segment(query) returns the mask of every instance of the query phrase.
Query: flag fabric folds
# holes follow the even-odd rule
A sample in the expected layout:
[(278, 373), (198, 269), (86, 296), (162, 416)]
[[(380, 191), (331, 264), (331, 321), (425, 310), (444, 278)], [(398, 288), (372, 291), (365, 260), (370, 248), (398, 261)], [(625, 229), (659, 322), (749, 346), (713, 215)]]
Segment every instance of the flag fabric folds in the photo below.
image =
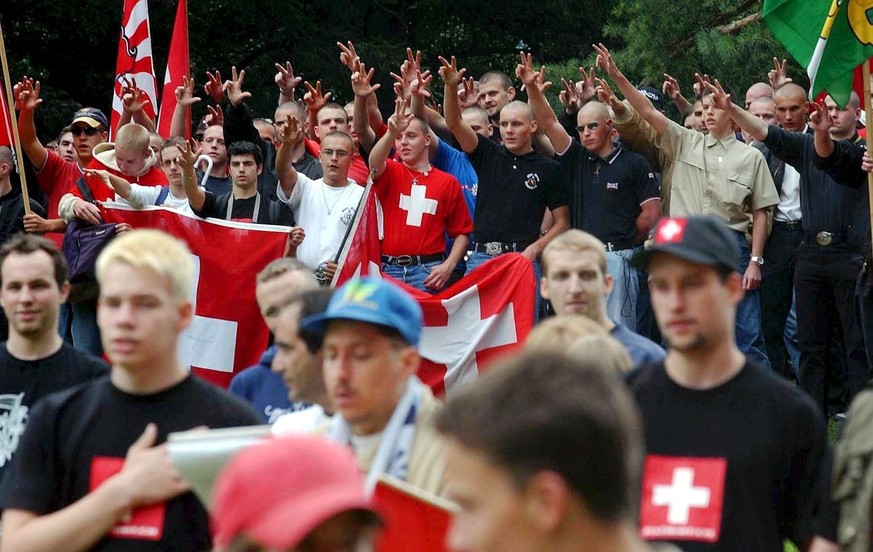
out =
[(124, 0), (121, 28), (113, 89), (111, 122), (110, 134), (115, 132), (123, 110), (122, 93), (124, 86), (124, 79), (135, 80), (136, 86), (146, 93), (150, 101), (143, 109), (154, 120), (157, 103), (157, 88), (153, 60), (147, 0)]
[(134, 228), (152, 228), (164, 231), (186, 242), (191, 252), (195, 267), (195, 276), (191, 293), (195, 305), (194, 320), (181, 336), (179, 346), (179, 359), (200, 377), (226, 388), (234, 374), (258, 362), (267, 345), (269, 333), (263, 321), (255, 297), (255, 281), (257, 273), (273, 260), (283, 255), (290, 228), (242, 223), (212, 219), (204, 220), (161, 207), (132, 208), (124, 204), (108, 203), (101, 208), (106, 222), (127, 222)]
[[(172, 118), (176, 105), (175, 89), (182, 84), (182, 78), (190, 76), (187, 5), (187, 0), (178, 0), (176, 16), (171, 41), (161, 98), (160, 108), (156, 131), (164, 137), (169, 137)], [(191, 124), (189, 111), (187, 115), (186, 134), (186, 139), (190, 138), (190, 130)]]
[(845, 105), (853, 88), (854, 70), (873, 56), (873, 28), (866, 17), (867, 3), (857, 0), (764, 0), (763, 19), (773, 35), (807, 71), (811, 83), (809, 97), (815, 98), (825, 91), (841, 106)]

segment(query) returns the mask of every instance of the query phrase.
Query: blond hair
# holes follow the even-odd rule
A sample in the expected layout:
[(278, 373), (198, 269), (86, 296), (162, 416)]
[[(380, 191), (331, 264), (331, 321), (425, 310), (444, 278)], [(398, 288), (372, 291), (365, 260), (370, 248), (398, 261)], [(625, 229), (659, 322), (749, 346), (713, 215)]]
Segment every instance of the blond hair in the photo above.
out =
[(581, 230), (575, 229), (570, 229), (551, 240), (544, 249), (541, 256), (542, 264), (543, 276), (548, 277), (548, 254), (555, 251), (570, 251), (574, 252), (593, 251), (597, 257), (598, 265), (604, 277), (607, 273), (607, 265), (606, 250), (604, 244), (594, 236)]
[(96, 278), (102, 286), (109, 265), (124, 264), (134, 268), (151, 270), (168, 281), (170, 294), (178, 305), (191, 301), (189, 295), (192, 282), (194, 269), (189, 250), (183, 242), (162, 231), (147, 229), (128, 231), (112, 241), (102, 252), (96, 261)]
[(627, 350), (622, 344), (609, 334), (597, 335), (591, 335), (581, 336), (571, 344), (567, 350), (567, 355), (574, 359), (602, 366), (612, 372), (622, 374), (633, 368), (633, 362)]
[(147, 128), (136, 123), (127, 123), (119, 129), (114, 143), (116, 150), (120, 149), (129, 152), (148, 153), (150, 148), (150, 134)]
[(552, 317), (538, 324), (527, 337), (524, 348), (529, 351), (563, 352), (572, 344), (582, 337), (594, 335), (607, 335), (606, 329), (596, 322), (586, 316), (574, 314)]

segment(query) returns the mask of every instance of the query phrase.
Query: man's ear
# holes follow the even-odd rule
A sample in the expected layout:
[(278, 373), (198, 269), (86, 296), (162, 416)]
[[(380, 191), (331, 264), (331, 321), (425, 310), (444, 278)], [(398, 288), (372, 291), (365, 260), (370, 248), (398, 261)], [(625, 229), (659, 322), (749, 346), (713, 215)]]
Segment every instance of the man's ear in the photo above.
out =
[(510, 101), (514, 100), (516, 96), (516, 90), (514, 87), (510, 86), (507, 90), (508, 97), (510, 98)]
[(257, 167), (257, 174), (260, 175), (261, 175), (263, 168), (263, 164), (258, 164)]
[(525, 509), (529, 522), (535, 526), (540, 532), (547, 534), (553, 532), (563, 523), (568, 511), (571, 492), (565, 480), (557, 472), (542, 470), (531, 476), (526, 485), (524, 491)]

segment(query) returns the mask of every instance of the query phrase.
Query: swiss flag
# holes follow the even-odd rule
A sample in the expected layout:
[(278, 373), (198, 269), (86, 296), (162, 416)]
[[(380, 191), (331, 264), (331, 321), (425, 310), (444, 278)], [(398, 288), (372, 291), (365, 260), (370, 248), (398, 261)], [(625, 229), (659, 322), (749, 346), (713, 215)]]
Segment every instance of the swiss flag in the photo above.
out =
[(684, 540), (714, 543), (719, 540), (724, 497), (727, 462), (724, 458), (677, 457), (649, 455), (645, 459), (640, 517), (640, 532), (642, 537), (648, 540)]
[[(163, 537), (163, 531), (165, 522), (166, 502), (158, 502), (133, 509), (125, 519), (119, 522), (109, 531), (108, 536), (114, 539), (126, 539), (152, 541), (160, 541)], [(89, 482), (89, 491), (93, 491), (99, 487), (111, 477), (121, 472), (125, 463), (125, 458), (96, 456), (92, 458)]]
[[(187, 0), (179, 0), (170, 46), (166, 71), (161, 97), (160, 111), (157, 123), (157, 132), (164, 137), (169, 136), (172, 117), (177, 103), (175, 93), (175, 89), (183, 84), (182, 78), (190, 75), (187, 7)], [(187, 113), (186, 135), (186, 139), (191, 137), (190, 108)]]
[(376, 552), (396, 552), (405, 551), (428, 552), (443, 552), (448, 550), (445, 544), (446, 538), (451, 522), (452, 513), (456, 508), (453, 504), (389, 476), (382, 475), (376, 485), (372, 499), (385, 524), (385, 528), (380, 534), (376, 544)]
[(376, 199), (372, 189), (373, 185), (371, 179), (367, 184), (353, 219), (337, 260), (338, 268), (331, 283), (331, 287), (338, 287), (351, 278), (358, 276), (381, 277), (381, 257), (380, 238), (378, 226), (378, 209)]
[(0, 146), (12, 146), (13, 142), (12, 131), (12, 127), (10, 121), (9, 105), (6, 100), (5, 95), (5, 86), (0, 86), (0, 108), (3, 108), (0, 112)]
[(255, 297), (255, 275), (271, 261), (283, 255), (290, 228), (234, 222), (212, 219), (204, 220), (161, 207), (138, 209), (115, 203), (106, 203), (102, 209), (106, 222), (127, 222), (134, 228), (155, 228), (166, 232), (186, 242), (194, 257), (196, 271), (191, 295), (196, 298), (194, 320), (181, 336), (179, 348), (180, 359), (201, 377), (226, 388), (234, 374), (256, 363), (267, 346), (269, 332), (263, 321)]
[(123, 78), (134, 79), (137, 86), (148, 95), (150, 101), (143, 109), (154, 121), (157, 102), (157, 90), (152, 53), (147, 0), (124, 0), (123, 11), (113, 90), (110, 133), (114, 133), (120, 119), (123, 105), (122, 100)]
[(535, 281), (532, 263), (518, 253), (503, 254), (482, 265), (447, 289), (432, 295), (404, 286), (407, 291), (417, 299), (424, 312), (424, 325), (419, 350), (423, 358), (418, 376), (439, 396), (450, 394), (461, 385), (477, 380), (480, 373), (489, 363), (522, 345), (533, 326)]

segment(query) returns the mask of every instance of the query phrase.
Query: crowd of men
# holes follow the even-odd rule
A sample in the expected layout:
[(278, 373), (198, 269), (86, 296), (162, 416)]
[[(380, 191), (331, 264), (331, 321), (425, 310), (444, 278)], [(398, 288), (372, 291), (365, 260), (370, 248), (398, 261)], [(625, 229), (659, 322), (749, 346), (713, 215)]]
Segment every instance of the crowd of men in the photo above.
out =
[[(42, 83), (25, 76), (14, 88), (21, 144), (43, 194), (26, 215), (21, 193), (11, 185), (12, 151), (0, 146), (0, 296), (6, 323), (0, 366), (5, 431), (0, 432), (0, 550), (361, 550), (372, 546), (382, 523), (369, 495), (386, 475), (458, 506), (446, 545), (456, 550), (781, 550), (785, 540), (812, 552), (871, 549), (870, 503), (840, 509), (846, 485), (872, 481), (869, 455), (843, 478), (834, 477), (826, 423), (843, 421), (852, 399), (865, 393), (873, 351), (870, 210), (865, 182), (873, 164), (860, 137), (860, 98), (807, 104), (805, 90), (786, 77), (784, 61), (746, 91), (744, 106), (723, 82), (698, 75), (691, 100), (668, 74), (661, 89), (633, 86), (603, 45), (594, 45), (597, 66), (562, 84), (557, 113), (547, 97), (551, 84), (524, 52), (513, 77), (495, 70), (472, 79), (452, 56), (431, 72), (411, 50), (395, 75), (393, 113), (380, 113), (374, 75), (350, 44), (338, 44), (355, 101), (339, 106), (320, 87), (296, 78), (290, 64), (276, 64), (277, 106), (273, 114), (254, 114), (246, 102), (245, 71), (206, 75), (210, 115), (186, 129), (195, 89), (193, 77), (178, 88), (170, 136), (160, 136), (144, 111), (144, 92), (127, 82), (118, 129), (96, 107), (81, 108), (51, 147), (40, 143), (34, 123)], [(161, 206), (194, 216), (292, 227), (287, 254), (255, 274), (257, 303), (272, 339), (258, 364), (237, 373), (227, 393), (191, 375), (176, 357), (179, 336), (192, 320), (192, 263), (184, 243), (164, 233), (121, 224), (97, 260), (95, 278), (70, 282), (61, 248), (68, 225), (101, 223), (100, 201)], [(536, 284), (536, 326), (521, 354), (488, 367), (480, 381), (464, 384), (446, 402), (419, 379), (423, 309), (397, 282), (434, 294), (495, 258), (512, 252), (529, 259)], [(210, 515), (171, 462), (165, 440), (172, 431), (270, 424), (275, 438), (236, 457), (219, 479)], [(370, 180), (378, 205), (382, 279), (356, 278), (331, 291), (340, 251)], [(443, 85), (443, 106), (435, 105), (431, 88), (437, 74)], [(666, 116), (667, 99), (681, 112), (682, 125)]]

